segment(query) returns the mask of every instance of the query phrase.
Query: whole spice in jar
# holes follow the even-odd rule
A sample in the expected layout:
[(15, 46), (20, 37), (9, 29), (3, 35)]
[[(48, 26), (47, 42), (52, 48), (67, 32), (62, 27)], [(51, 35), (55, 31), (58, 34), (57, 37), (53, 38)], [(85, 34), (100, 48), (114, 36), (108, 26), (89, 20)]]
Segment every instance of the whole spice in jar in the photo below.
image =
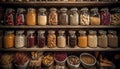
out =
[(42, 48), (43, 47), (45, 46), (45, 36), (44, 35), (45, 31), (40, 30), (38, 33), (38, 47)]

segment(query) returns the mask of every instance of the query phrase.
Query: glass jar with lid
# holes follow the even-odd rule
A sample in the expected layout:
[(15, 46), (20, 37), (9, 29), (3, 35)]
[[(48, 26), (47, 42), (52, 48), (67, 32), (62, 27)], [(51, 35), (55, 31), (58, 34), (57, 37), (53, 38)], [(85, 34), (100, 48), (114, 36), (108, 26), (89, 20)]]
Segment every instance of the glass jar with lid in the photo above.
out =
[(70, 16), (70, 25), (78, 25), (79, 23), (79, 18), (78, 9), (76, 8), (71, 8), (70, 11), (71, 11)]
[(10, 48), (13, 48), (14, 46), (14, 40), (15, 36), (14, 35), (14, 31), (7, 31), (5, 32), (4, 41), (4, 48), (8, 48), (6, 49)]
[(80, 34), (78, 38), (78, 46), (82, 48), (86, 48), (87, 46), (87, 40), (86, 31), (84, 31), (80, 30), (79, 33)]
[(27, 32), (27, 46), (28, 48), (35, 47), (35, 39), (34, 32), (36, 31), (30, 30), (28, 31)]
[(25, 46), (25, 35), (23, 33), (25, 32), (21, 30), (22, 31), (16, 31), (15, 42), (15, 47), (17, 48), (21, 48)]
[(25, 25), (25, 15), (26, 11), (25, 13), (26, 10), (22, 8), (18, 8), (17, 10), (16, 17), (16, 25)]
[(108, 8), (104, 8), (102, 9), (101, 9), (100, 13), (101, 25), (110, 25), (110, 20), (111, 22), (110, 17), (109, 9)]
[(0, 30), (0, 48), (4, 47), (3, 46), (3, 31)]
[(98, 42), (98, 46), (104, 48), (108, 47), (108, 39), (106, 33), (108, 32), (101, 30), (99, 30)]
[(96, 31), (92, 30), (89, 31), (88, 40), (88, 46), (94, 48), (98, 47), (97, 46), (97, 38)]
[(47, 46), (50, 48), (55, 48), (56, 46), (56, 38), (55, 31), (51, 30), (49, 32), (48, 30), (47, 42)]
[(92, 10), (91, 8), (90, 15), (90, 24), (93, 25), (100, 25), (100, 15), (98, 11), (98, 8), (93, 8)]
[(59, 20), (59, 24), (62, 25), (68, 25), (68, 19), (67, 8), (61, 8), (60, 11)]
[(59, 34), (57, 38), (57, 46), (61, 48), (67, 47), (66, 46), (66, 38), (64, 33), (66, 32), (61, 30), (57, 32), (59, 33)]
[(47, 18), (46, 9), (44, 8), (40, 8), (38, 12), (38, 25), (44, 26), (47, 25)]
[(88, 8), (82, 8), (80, 11), (80, 25), (89, 25), (89, 21), (90, 23), (89, 18), (90, 17)]
[(26, 24), (30, 26), (32, 26), (36, 25), (36, 10), (33, 8), (28, 8), (28, 9), (26, 17)]
[(46, 40), (44, 35), (45, 33), (45, 31), (41, 30), (39, 30), (38, 33), (38, 47), (41, 48), (45, 46), (45, 40)]
[(77, 37), (76, 39), (75, 31), (71, 31), (73, 30), (69, 31), (68, 44), (70, 47), (75, 48), (73, 47), (77, 46), (77, 41), (76, 43)]
[(114, 47), (112, 48), (117, 47), (118, 47), (118, 39), (117, 32), (113, 30), (109, 30), (108, 33), (108, 46), (110, 47)]
[(51, 8), (50, 11), (48, 18), (48, 21), (49, 25), (57, 25), (58, 23), (58, 16), (57, 9), (55, 8)]

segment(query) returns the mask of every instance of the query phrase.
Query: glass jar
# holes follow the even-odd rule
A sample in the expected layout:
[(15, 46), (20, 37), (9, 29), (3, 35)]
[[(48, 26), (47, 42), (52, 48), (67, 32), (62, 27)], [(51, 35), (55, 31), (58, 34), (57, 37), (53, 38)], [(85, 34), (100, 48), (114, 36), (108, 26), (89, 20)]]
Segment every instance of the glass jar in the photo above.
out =
[(91, 8), (90, 19), (90, 24), (93, 25), (100, 25), (100, 15), (98, 11), (98, 8), (93, 8), (92, 10)]
[(7, 8), (5, 14), (5, 25), (9, 25), (12, 26), (16, 23), (14, 22), (15, 16), (15, 10), (11, 8)]
[(44, 26), (47, 25), (47, 20), (46, 9), (44, 8), (40, 8), (38, 14), (38, 25)]
[(30, 30), (31, 31), (27, 31), (27, 47), (30, 48), (35, 46), (35, 40), (34, 31)]
[(60, 11), (59, 20), (59, 24), (62, 25), (68, 25), (68, 19), (67, 8), (61, 8)]
[(3, 25), (4, 21), (4, 8), (0, 7), (0, 25)]
[(56, 38), (55, 31), (51, 30), (49, 32), (48, 30), (47, 42), (47, 46), (50, 48), (55, 48), (56, 46)]
[(81, 12), (80, 15), (80, 25), (89, 25), (89, 21), (90, 23), (89, 18), (90, 16), (89, 15), (88, 8), (83, 8), (79, 11)]
[(69, 31), (68, 44), (70, 47), (75, 48), (73, 47), (77, 46), (77, 41), (76, 43), (77, 37), (76, 39), (75, 31)]
[(78, 38), (78, 46), (82, 48), (86, 48), (87, 46), (87, 40), (86, 31), (79, 31), (80, 36)]
[(39, 30), (38, 33), (38, 47), (41, 48), (45, 46), (45, 36), (44, 35), (45, 31)]
[(88, 40), (88, 46), (94, 48), (98, 47), (97, 46), (97, 38), (96, 31), (91, 30), (89, 31)]
[(36, 25), (36, 10), (33, 8), (29, 8), (26, 16), (26, 21), (27, 25), (33, 26)]
[(16, 25), (25, 25), (25, 9), (21, 8), (19, 8), (17, 9), (16, 18)]
[(98, 42), (98, 46), (104, 48), (108, 47), (108, 39), (106, 33), (106, 31), (101, 30), (99, 31)]
[(24, 0), (14, 0), (17, 2), (22, 2)]
[(64, 34), (66, 32), (61, 30), (57, 33), (59, 33), (59, 36), (57, 38), (57, 46), (60, 48), (64, 48), (66, 45), (66, 38)]
[(3, 44), (3, 31), (0, 30), (0, 48), (2, 48)]
[(120, 8), (114, 8), (112, 9), (111, 10), (111, 25), (120, 25)]
[(48, 18), (49, 22), (48, 20), (49, 25), (57, 25), (58, 23), (58, 18), (57, 9), (55, 8), (51, 8), (50, 11)]
[(100, 13), (101, 25), (110, 25), (110, 16), (109, 9), (108, 8), (105, 8), (101, 9)]
[(14, 31), (6, 31), (4, 38), (4, 48), (8, 49), (9, 48), (13, 48), (14, 46)]
[(109, 30), (108, 33), (108, 46), (114, 48), (114, 47), (118, 47), (118, 41), (117, 32), (112, 30)]
[(79, 23), (79, 18), (78, 9), (77, 8), (73, 8), (69, 10), (71, 11), (70, 18), (70, 25), (78, 25)]

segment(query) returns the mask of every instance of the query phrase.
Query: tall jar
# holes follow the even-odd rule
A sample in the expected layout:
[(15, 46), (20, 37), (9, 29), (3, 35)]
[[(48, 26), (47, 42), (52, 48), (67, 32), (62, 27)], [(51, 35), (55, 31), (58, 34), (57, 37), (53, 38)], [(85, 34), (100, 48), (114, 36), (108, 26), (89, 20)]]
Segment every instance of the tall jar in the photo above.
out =
[(89, 31), (88, 40), (88, 46), (94, 48), (98, 47), (97, 46), (97, 38), (96, 31), (91, 30)]
[(90, 23), (89, 19), (90, 15), (89, 14), (88, 8), (82, 8), (80, 11), (80, 25), (89, 25), (89, 21)]
[(17, 9), (16, 18), (16, 25), (25, 25), (25, 9), (21, 8), (19, 8)]
[(24, 31), (16, 31), (15, 42), (15, 47), (17, 48), (21, 48), (25, 46), (25, 37), (24, 33), (23, 35)]
[(26, 21), (27, 25), (32, 26), (36, 25), (36, 10), (33, 8), (29, 8), (26, 16)]
[(59, 20), (59, 24), (62, 25), (68, 25), (68, 19), (67, 8), (61, 8), (60, 11)]
[(51, 30), (49, 32), (48, 30), (47, 42), (47, 46), (50, 48), (55, 48), (56, 46), (56, 38), (55, 31)]
[(69, 31), (68, 44), (71, 48), (75, 48), (73, 47), (77, 46), (77, 41), (76, 43), (77, 38), (75, 34), (75, 31)]
[(27, 31), (27, 46), (28, 48), (35, 47), (35, 39), (34, 32), (36, 31), (29, 30), (31, 31)]
[(78, 9), (77, 8), (73, 8), (69, 10), (71, 11), (70, 15), (70, 25), (78, 25), (79, 23), (79, 18)]
[(38, 12), (38, 25), (44, 26), (47, 25), (47, 18), (46, 9), (44, 8), (40, 8)]
[(48, 18), (48, 21), (49, 25), (58, 25), (58, 16), (57, 9), (55, 8), (51, 8), (50, 11)]
[(4, 41), (4, 48), (8, 49), (9, 48), (13, 48), (14, 46), (14, 37), (15, 39), (14, 35), (14, 31), (7, 31), (5, 32)]
[(41, 30), (39, 30), (38, 33), (38, 46), (39, 48), (43, 48), (45, 45), (45, 35), (44, 37), (45, 31)]
[(79, 35), (80, 34), (78, 38), (78, 46), (82, 48), (86, 48), (87, 46), (87, 40), (86, 31), (79, 31)]
[(4, 47), (3, 46), (3, 31), (0, 30), (0, 48)]
[(101, 25), (110, 25), (110, 20), (111, 22), (110, 17), (109, 9), (108, 8), (104, 8), (102, 9), (101, 9), (100, 13)]
[(110, 47), (114, 47), (112, 48), (118, 47), (118, 39), (117, 32), (112, 30), (109, 30), (108, 33), (108, 46)]
[(57, 32), (59, 33), (59, 34), (57, 38), (57, 45), (59, 48), (63, 48), (66, 47), (66, 38), (64, 33), (66, 32), (61, 30)]
[(99, 31), (98, 42), (98, 46), (104, 48), (108, 47), (108, 39), (106, 33), (108, 32), (101, 30)]
[(98, 11), (98, 8), (93, 8), (92, 10), (91, 8), (90, 19), (90, 24), (93, 25), (100, 25), (100, 15)]

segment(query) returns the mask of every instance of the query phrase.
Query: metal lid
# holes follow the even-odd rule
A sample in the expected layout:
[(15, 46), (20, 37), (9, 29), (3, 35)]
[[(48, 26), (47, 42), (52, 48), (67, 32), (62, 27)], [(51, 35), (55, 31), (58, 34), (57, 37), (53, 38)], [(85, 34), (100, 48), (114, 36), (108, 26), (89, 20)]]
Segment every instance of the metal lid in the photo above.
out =
[(92, 8), (91, 11), (98, 11), (98, 8)]
[(88, 11), (89, 9), (85, 7), (86, 8), (81, 8), (80, 12), (81, 11)]
[(17, 8), (17, 12), (21, 13), (25, 11), (27, 11), (23, 8)]
[(28, 8), (28, 11), (35, 11), (35, 9), (33, 8)]
[(18, 31), (15, 32), (18, 34), (23, 34), (25, 32), (22, 30)]
[(117, 31), (112, 30), (108, 30), (108, 33), (111, 34), (117, 34)]
[(36, 31), (30, 30), (26, 32), (29, 34), (32, 34)]
[(12, 30), (8, 30), (10, 31), (6, 31), (6, 33), (14, 33), (14, 31)]
[(48, 33), (55, 33), (55, 31), (53, 30), (49, 30)]
[(99, 30), (99, 34), (106, 34), (107, 32), (103, 30)]
[(80, 30), (79, 33), (82, 34), (86, 34), (86, 31), (82, 30)]
[(46, 32), (43, 30), (39, 30), (38, 33), (40, 34), (44, 34)]
[(73, 34), (71, 33), (75, 34), (75, 31), (71, 30), (68, 32), (70, 33)]
[(78, 9), (76, 8), (72, 8), (69, 10), (74, 11), (78, 11)]
[(57, 11), (57, 9), (55, 8), (50, 8), (50, 11)]
[(89, 34), (96, 34), (97, 32), (93, 30), (91, 30), (90, 29)]
[(101, 11), (109, 11), (109, 9), (107, 8), (102, 8)]
[(44, 8), (39, 8), (39, 11), (44, 12), (47, 10)]
[(59, 30), (58, 33), (63, 33), (64, 35), (65, 31), (61, 30)]
[(62, 8), (59, 10), (63, 11), (67, 11), (67, 8)]

